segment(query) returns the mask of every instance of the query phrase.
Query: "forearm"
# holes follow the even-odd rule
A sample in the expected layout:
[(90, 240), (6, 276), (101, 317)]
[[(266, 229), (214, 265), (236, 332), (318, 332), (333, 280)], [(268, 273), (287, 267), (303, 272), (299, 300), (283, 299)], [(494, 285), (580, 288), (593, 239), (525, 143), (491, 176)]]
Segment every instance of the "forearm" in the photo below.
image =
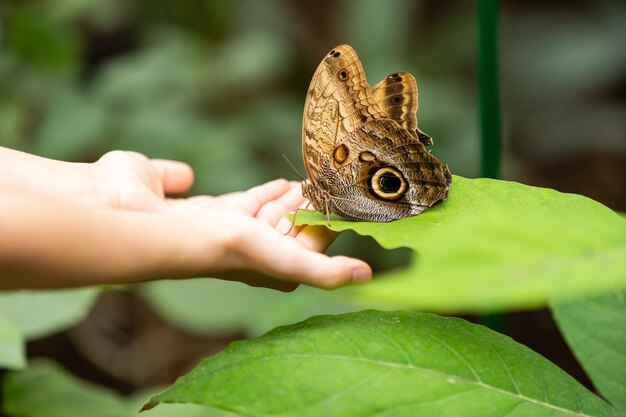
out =
[(0, 288), (53, 288), (105, 284), (119, 284), (143, 281), (160, 278), (173, 278), (191, 275), (193, 261), (186, 258), (193, 252), (184, 247), (185, 241), (176, 237), (185, 235), (173, 223), (169, 223), (155, 214), (103, 209), (90, 209), (37, 195), (4, 190), (0, 187)]
[(96, 183), (100, 178), (91, 164), (79, 163), (73, 163), (44, 158), (11, 149), (0, 147), (0, 188), (10, 187), (59, 199), (76, 202), (91, 206), (106, 206), (106, 197)]

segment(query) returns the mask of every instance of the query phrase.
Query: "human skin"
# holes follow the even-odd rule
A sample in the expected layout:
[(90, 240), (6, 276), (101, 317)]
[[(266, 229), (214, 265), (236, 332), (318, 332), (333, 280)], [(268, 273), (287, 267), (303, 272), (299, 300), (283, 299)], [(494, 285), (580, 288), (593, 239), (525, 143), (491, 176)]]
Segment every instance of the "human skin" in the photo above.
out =
[(285, 291), (292, 290), (302, 283), (322, 288), (336, 288), (350, 283), (367, 281), (371, 275), (371, 268), (363, 261), (341, 256), (328, 257), (322, 253), (335, 237), (334, 233), (320, 226), (292, 227), (284, 215), (306, 204), (298, 185), (284, 180), (276, 180), (244, 191), (218, 196), (199, 196), (173, 199), (169, 195), (188, 191), (193, 183), (193, 172), (188, 165), (174, 161), (149, 159), (139, 153), (118, 151), (108, 153), (95, 163), (71, 163), (52, 160), (0, 147), (0, 289), (37, 288), (58, 288), (104, 284), (121, 284), (168, 278), (180, 279), (206, 276), (239, 281), (255, 286), (263, 286)]

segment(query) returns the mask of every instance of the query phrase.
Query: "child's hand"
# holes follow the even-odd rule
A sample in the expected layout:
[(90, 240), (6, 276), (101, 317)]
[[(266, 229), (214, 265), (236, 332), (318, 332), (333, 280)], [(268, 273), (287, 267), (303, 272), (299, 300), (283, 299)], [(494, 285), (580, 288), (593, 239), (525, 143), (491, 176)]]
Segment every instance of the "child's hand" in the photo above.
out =
[(173, 200), (163, 215), (176, 224), (186, 243), (181, 253), (191, 256), (186, 262), (192, 276), (213, 276), (245, 282), (254, 286), (263, 286), (283, 290), (294, 290), (299, 283), (325, 288), (335, 288), (349, 283), (366, 281), (371, 276), (371, 269), (364, 261), (340, 256), (331, 257), (321, 254), (337, 235), (323, 226), (292, 227), (285, 215), (303, 205), (306, 201), (302, 196), (299, 185), (282, 180), (276, 180), (251, 189), (245, 192), (229, 194), (217, 197), (200, 196), (182, 200)]
[(324, 288), (332, 288), (369, 279), (372, 270), (364, 261), (340, 256), (331, 257), (321, 254), (336, 236), (324, 227), (293, 228), (284, 216), (305, 203), (298, 185), (278, 180), (241, 192), (216, 197), (200, 196), (183, 199), (169, 199), (164, 196), (187, 191), (194, 180), (190, 166), (179, 162), (149, 159), (138, 153), (117, 151), (108, 153), (94, 164), (77, 164), (46, 159), (0, 147), (0, 162), (4, 163), (0, 175), (0, 282), (0, 288), (48, 288), (86, 285), (126, 283), (166, 278), (219, 277), (284, 290), (291, 290), (301, 283)]
[(283, 290), (295, 289), (299, 282), (326, 288), (332, 288), (354, 281), (364, 281), (372, 274), (369, 266), (361, 261), (344, 257), (330, 258), (321, 254), (334, 239), (337, 234), (324, 227), (292, 227), (285, 215), (304, 205), (306, 200), (301, 193), (299, 184), (281, 180), (273, 181), (246, 191), (216, 197), (198, 196), (185, 199), (164, 199), (165, 194), (186, 192), (193, 183), (193, 172), (188, 165), (174, 161), (150, 159), (135, 152), (116, 151), (105, 154), (95, 165), (109, 182), (110, 207), (146, 211), (162, 211), (165, 216), (174, 218), (179, 227), (186, 224), (189, 228), (183, 232), (189, 242), (188, 254), (196, 254), (197, 258), (190, 260), (189, 266), (196, 265), (197, 270), (193, 275), (218, 277), (243, 281), (251, 285), (270, 287)]

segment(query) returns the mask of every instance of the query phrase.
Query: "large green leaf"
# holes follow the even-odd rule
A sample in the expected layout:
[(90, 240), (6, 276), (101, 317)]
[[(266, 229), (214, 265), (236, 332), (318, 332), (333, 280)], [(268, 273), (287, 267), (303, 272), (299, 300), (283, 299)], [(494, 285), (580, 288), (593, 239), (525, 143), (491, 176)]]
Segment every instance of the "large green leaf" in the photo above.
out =
[[(548, 297), (568, 297), (595, 290), (602, 290), (626, 281), (626, 225), (618, 215), (603, 205), (584, 197), (510, 182), (487, 179), (466, 179), (455, 175), (448, 200), (420, 215), (388, 223), (353, 222), (331, 218), (330, 227), (335, 230), (351, 229), (361, 234), (372, 236), (385, 248), (408, 247), (420, 252), (409, 268), (384, 275), (367, 285), (354, 288), (354, 293), (364, 299), (398, 303), (402, 305), (441, 311), (491, 310), (534, 307), (545, 304)], [(298, 212), (296, 219), (297, 224), (326, 224), (327, 220), (320, 213)]]
[[(574, 194), (562, 193), (552, 189), (528, 186), (520, 183), (485, 178), (469, 179), (455, 175), (446, 201), (418, 215), (386, 223), (349, 221), (331, 217), (330, 228), (337, 231), (352, 230), (360, 234), (373, 237), (384, 247), (389, 249), (401, 247), (406, 247), (422, 252), (432, 251), (431, 236), (441, 229), (447, 229), (450, 223), (473, 221), (481, 217), (488, 219), (492, 216), (500, 214), (506, 216), (509, 212), (508, 223), (516, 222), (515, 214), (526, 212), (537, 218), (554, 213), (558, 215), (572, 215), (580, 213), (586, 217), (600, 217), (605, 222), (614, 224), (620, 216), (607, 207), (586, 197)], [(309, 224), (328, 225), (327, 218), (320, 213), (302, 210), (296, 214), (296, 225)], [(473, 236), (456, 236), (470, 242)], [(534, 225), (530, 224), (526, 228), (530, 228)]]
[(24, 335), (26, 339), (37, 339), (67, 328), (82, 320), (88, 312), (99, 292), (98, 288), (84, 288), (80, 289), (45, 291), (10, 291), (0, 292), (0, 314), (11, 320)]
[[(110, 390), (79, 379), (52, 362), (38, 360), (31, 363), (26, 371), (10, 373), (4, 380), (2, 389), (4, 401), (3, 410), (8, 416), (21, 417), (131, 417), (136, 416), (146, 394), (137, 394), (130, 398), (123, 397)], [(232, 414), (210, 408), (194, 405), (172, 405), (160, 410), (155, 410), (143, 414), (149, 417), (221, 417), (236, 417)]]
[(564, 372), (539, 355), (503, 335), (460, 319), (408, 312), (382, 312), (371, 310), (337, 316), (319, 316), (295, 325), (279, 328), (257, 339), (235, 343), (221, 353), (206, 359), (193, 371), (180, 379), (166, 391), (152, 398), (145, 408), (149, 409), (161, 403), (187, 403), (206, 404), (254, 417), (267, 416), (393, 416), (440, 415), (459, 416), (619, 416), (618, 412), (586, 389)]
[(569, 345), (598, 390), (617, 408), (626, 412), (626, 355), (624, 351), (626, 344), (626, 287), (624, 289), (587, 297), (577, 300), (552, 304), (552, 310), (557, 323)]
[(23, 337), (20, 331), (13, 322), (0, 315), (0, 368), (19, 369), (23, 368), (25, 366), (26, 362)]

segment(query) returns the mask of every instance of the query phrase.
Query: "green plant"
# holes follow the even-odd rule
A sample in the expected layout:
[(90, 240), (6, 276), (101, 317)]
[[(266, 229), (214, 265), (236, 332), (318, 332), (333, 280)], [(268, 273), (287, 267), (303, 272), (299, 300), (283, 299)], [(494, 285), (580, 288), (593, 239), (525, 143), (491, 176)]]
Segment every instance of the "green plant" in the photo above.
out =
[[(437, 140), (435, 153), (458, 173), (469, 176), (496, 176), (498, 169), (480, 170), (474, 70), (476, 55), (474, 3), (350, 0), (312, 11), (305, 2), (263, 1), (179, 1), (59, 0), (36, 2), (0, 1), (2, 28), (0, 55), (0, 145), (71, 161), (91, 161), (113, 147), (190, 162), (197, 173), (194, 193), (231, 192), (283, 174), (261, 160), (259, 153), (286, 154), (297, 164), (303, 94), (320, 51), (344, 41), (358, 49), (371, 80), (383, 78), (392, 67), (415, 73), (420, 89), (420, 125)], [(379, 275), (373, 283), (330, 293), (303, 287), (288, 295), (210, 279), (151, 283), (120, 290), (139, 294), (175, 329), (216, 338), (253, 336), (319, 314), (338, 314), (363, 308), (409, 308), (451, 314), (467, 311), (523, 310), (550, 304), (561, 330), (600, 393), (618, 409), (624, 411), (624, 302), (623, 286), (624, 230), (611, 211), (584, 198), (514, 184), (456, 177), (453, 198), (440, 207), (406, 221), (382, 225), (332, 221), (332, 228), (370, 235), (387, 248), (402, 246), (414, 248), (410, 268)], [(617, 156), (623, 147), (623, 101), (617, 93), (626, 65), (623, 43), (626, 17), (621, 3), (609, 0), (586, 5), (501, 3), (500, 42), (504, 145), (502, 156), (493, 142), (482, 150), (491, 152), (490, 161), (504, 165), (507, 177), (536, 181), (525, 172), (580, 154), (584, 159), (561, 175), (590, 180), (594, 191), (612, 187), (621, 194), (619, 179), (604, 156), (594, 162), (588, 152), (603, 151)], [(85, 318), (101, 289), (42, 292), (9, 292), (0, 294), (0, 367), (7, 369), (2, 380), (2, 412), (15, 417), (133, 416), (154, 390), (136, 392), (129, 398), (78, 379), (75, 361), (71, 374), (53, 362), (26, 361), (27, 342), (52, 345)], [(574, 397), (598, 406), (598, 414), (612, 412), (548, 363), (510, 340), (466, 323), (424, 315), (367, 313), (316, 319), (234, 347), (204, 362), (209, 368), (225, 361), (226, 356), (260, 353), (279, 338), (299, 337), (323, 345), (334, 329), (355, 334), (364, 351), (375, 339), (370, 333), (380, 320), (403, 322), (392, 335), (412, 347), (420, 340), (405, 333), (418, 323), (432, 334), (435, 322), (453, 332), (443, 340), (447, 342), (471, 332), (481, 347), (498, 346), (554, 375), (552, 390), (571, 385), (574, 394), (560, 402), (566, 410)], [(262, 379), (263, 400), (279, 404), (273, 385), (300, 402), (299, 390), (323, 396), (324, 375), (315, 369), (297, 374), (299, 387), (281, 385), (274, 372), (253, 376)], [(363, 257), (375, 264), (396, 264), (389, 250), (373, 254), (367, 240), (346, 232), (331, 250)], [(348, 408), (361, 400), (357, 392), (382, 397), (391, 387), (365, 391), (377, 378), (361, 380), (354, 390), (333, 401), (342, 372), (333, 366), (327, 400), (334, 407), (344, 397)], [(142, 415), (222, 416), (221, 410), (189, 404), (161, 404)], [(502, 396), (520, 404), (515, 410), (484, 408), (474, 414), (538, 414), (505, 387)], [(244, 401), (246, 392), (239, 392), (240, 398), (226, 396), (210, 403), (241, 411), (245, 415), (260, 414)], [(483, 390), (450, 398), (468, 408), (487, 393)], [(324, 216), (301, 212), (298, 221), (326, 224)], [(485, 106), (483, 116), (494, 133), (494, 107)], [(519, 280), (504, 280), (507, 270), (516, 269)], [(507, 372), (492, 360), (488, 372)], [(619, 204), (600, 192), (597, 198), (608, 204)], [(381, 342), (393, 360), (393, 342)], [(429, 358), (445, 366), (445, 353)], [(567, 185), (552, 178), (551, 187), (566, 189)], [(536, 381), (518, 381), (531, 392)], [(433, 405), (425, 415), (446, 412)], [(473, 349), (462, 342), (456, 353)], [(338, 362), (346, 376), (357, 375)], [(549, 411), (558, 399), (538, 410)], [(601, 165), (602, 178), (591, 175)], [(493, 72), (484, 76), (496, 84)], [(473, 387), (471, 377), (462, 382)]]
[(146, 405), (147, 410), (161, 401), (209, 404), (249, 416), (393, 416), (446, 415), (487, 416), (523, 415), (542, 416), (553, 415), (618, 416), (619, 412), (585, 389), (568, 375), (540, 356), (502, 335), (481, 326), (470, 324), (462, 320), (421, 313), (369, 311), (338, 316), (319, 316), (296, 325), (279, 328), (258, 339), (235, 344), (223, 352), (205, 360), (193, 371)]
[[(613, 405), (606, 403), (541, 356), (501, 334), (463, 321), (425, 313), (367, 311), (314, 317), (299, 324), (278, 328), (256, 339), (236, 343), (224, 351), (204, 360), (197, 368), (146, 404), (146, 410), (160, 403), (202, 404), (249, 416), (279, 415), (283, 416), (438, 415), (561, 415), (616, 416), (625, 410), (626, 362), (619, 352), (626, 342), (626, 222), (623, 217), (588, 198), (509, 182), (485, 179), (471, 180), (455, 176), (448, 201), (418, 216), (390, 223), (349, 222), (332, 218), (330, 227), (338, 231), (350, 229), (375, 238), (385, 248), (408, 247), (417, 253), (410, 267), (380, 276), (368, 285), (343, 289), (341, 293), (354, 301), (435, 310), (444, 313), (478, 311), (490, 312), (550, 305), (563, 334), (600, 393)], [(18, 415), (100, 415), (104, 403), (126, 415), (139, 400), (122, 399), (97, 387), (83, 386), (53, 365), (36, 363), (25, 372), (11, 374), (4, 383), (5, 409)], [(22, 338), (45, 335), (80, 319), (93, 299), (94, 289), (5, 296), (0, 327), (3, 366), (18, 369), (24, 366)], [(242, 302), (250, 307), (227, 319), (199, 319), (198, 328), (235, 320), (238, 324), (253, 323), (263, 306)], [(327, 220), (321, 213), (302, 212), (296, 217), (299, 224), (326, 224)], [(281, 322), (289, 309), (287, 303), (279, 316), (249, 330), (254, 333)], [(38, 321), (38, 312), (28, 310), (29, 298), (34, 297), (41, 311), (48, 311), (47, 322)], [(32, 387), (47, 379), (58, 381), (55, 391), (40, 392)], [(173, 406), (171, 412), (214, 413), (220, 412)], [(306, 293), (290, 300), (297, 303), (315, 299), (315, 293)], [(65, 407), (75, 397), (87, 402), (85, 408)], [(270, 291), (274, 303), (286, 302)], [(333, 311), (340, 312), (349, 309), (338, 304)], [(157, 407), (148, 414), (168, 411)], [(164, 298), (157, 291), (148, 297)], [(187, 313), (180, 321), (190, 321)]]
[[(619, 352), (626, 342), (626, 291), (611, 288), (623, 288), (626, 281), (626, 221), (605, 207), (584, 197), (502, 181), (455, 177), (448, 201), (416, 217), (385, 224), (332, 220), (330, 227), (336, 230), (350, 229), (373, 236), (386, 248), (405, 246), (421, 251), (412, 266), (349, 292), (355, 297), (445, 311), (489, 311), (543, 305), (550, 299), (557, 320), (567, 340), (609, 405), (548, 361), (516, 342), (487, 328), (460, 320), (422, 313), (366, 311), (335, 316), (319, 316), (292, 326), (278, 328), (257, 339), (234, 344), (224, 351), (203, 361), (199, 366), (145, 406), (147, 410), (161, 403), (193, 403), (209, 405), (250, 416), (374, 416), (457, 415), (475, 416), (542, 415), (619, 416), (625, 410), (626, 362)], [(324, 224), (325, 217), (318, 213), (297, 216), (297, 223)]]

